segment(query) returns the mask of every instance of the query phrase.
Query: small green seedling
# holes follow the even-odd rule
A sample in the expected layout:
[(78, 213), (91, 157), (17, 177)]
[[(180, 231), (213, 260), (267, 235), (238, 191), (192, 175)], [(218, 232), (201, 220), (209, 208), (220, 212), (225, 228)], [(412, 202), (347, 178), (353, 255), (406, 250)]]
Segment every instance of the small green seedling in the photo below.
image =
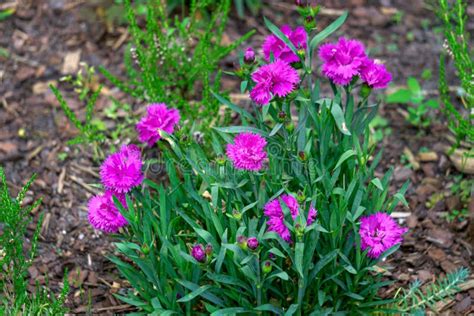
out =
[(417, 79), (413, 77), (409, 77), (407, 81), (407, 88), (402, 88), (387, 96), (386, 102), (389, 104), (406, 104), (410, 107), (407, 108), (408, 114), (406, 118), (409, 123), (419, 128), (426, 128), (430, 126), (431, 120), (428, 115), (430, 109), (439, 109), (439, 102), (435, 99), (425, 99), (426, 95)]

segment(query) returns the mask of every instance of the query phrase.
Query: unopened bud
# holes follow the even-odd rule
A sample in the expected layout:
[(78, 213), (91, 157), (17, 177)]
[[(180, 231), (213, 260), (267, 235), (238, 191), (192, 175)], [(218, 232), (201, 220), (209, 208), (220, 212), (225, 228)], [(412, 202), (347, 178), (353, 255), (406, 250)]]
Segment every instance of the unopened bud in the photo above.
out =
[(303, 0), (295, 0), (295, 5), (299, 6), (300, 7), (304, 7), (305, 6), (303, 2)]
[(232, 213), (233, 217), (237, 220), (240, 221), (242, 217), (242, 214), (237, 210), (233, 210)]
[(194, 245), (191, 251), (191, 254), (198, 262), (203, 263), (206, 261), (206, 253), (202, 245), (200, 244)]
[(211, 244), (207, 244), (205, 248), (205, 252), (207, 256), (210, 256), (212, 254), (213, 248)]
[(306, 198), (305, 194), (302, 191), (298, 191), (297, 196), (297, 200), (299, 203), (303, 203), (304, 202)]
[(264, 274), (267, 274), (271, 272), (272, 268), (272, 263), (269, 261), (265, 261), (262, 265), (262, 270)]
[(255, 54), (254, 50), (250, 47), (245, 51), (244, 56), (244, 61), (246, 64), (250, 64), (254, 63), (255, 59)]
[(247, 238), (244, 236), (238, 236), (237, 238), (237, 242), (239, 246), (242, 250), (247, 250)]
[(254, 237), (252, 237), (247, 240), (247, 245), (249, 249), (253, 251), (257, 249), (259, 245), (258, 239)]
[(220, 155), (216, 158), (216, 162), (220, 165), (224, 165), (226, 161), (226, 157), (222, 155)]
[(287, 131), (291, 133), (292, 132), (293, 132), (295, 127), (293, 123), (288, 123), (286, 126)]

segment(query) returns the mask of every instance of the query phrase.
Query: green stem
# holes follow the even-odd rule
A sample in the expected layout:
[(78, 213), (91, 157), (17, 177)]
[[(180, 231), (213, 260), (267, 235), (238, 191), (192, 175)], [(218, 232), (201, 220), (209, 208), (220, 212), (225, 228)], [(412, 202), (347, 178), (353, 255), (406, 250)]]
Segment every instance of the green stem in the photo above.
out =
[(258, 281), (256, 286), (257, 288), (257, 306), (261, 306), (262, 304), (262, 286), (261, 273), (261, 269), (259, 257), (259, 254), (256, 254), (255, 256), (257, 272), (257, 281)]
[(305, 292), (305, 282), (303, 278), (299, 278), (298, 285), (298, 297), (297, 295), (298, 310), (297, 315), (301, 316), (302, 315), (302, 310), (303, 300)]

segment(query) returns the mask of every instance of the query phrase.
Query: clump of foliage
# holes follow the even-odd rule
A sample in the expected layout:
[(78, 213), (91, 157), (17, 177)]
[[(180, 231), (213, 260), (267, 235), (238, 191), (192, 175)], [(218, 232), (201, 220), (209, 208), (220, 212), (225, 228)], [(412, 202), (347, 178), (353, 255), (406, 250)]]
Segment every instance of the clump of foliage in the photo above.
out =
[(408, 114), (405, 119), (411, 124), (419, 128), (426, 128), (430, 126), (432, 119), (429, 115), (430, 109), (439, 109), (439, 102), (435, 99), (427, 99), (423, 89), (417, 79), (413, 77), (409, 77), (407, 80), (407, 88), (400, 89), (387, 96), (386, 101), (389, 104), (404, 104), (408, 105), (407, 110)]
[(142, 21), (136, 15), (129, 0), (124, 1), (132, 41), (126, 50), (124, 62), (127, 73), (127, 80), (121, 80), (106, 69), (100, 68), (101, 72), (115, 85), (123, 91), (142, 101), (151, 102), (164, 102), (180, 109), (184, 117), (191, 120), (209, 120), (196, 128), (200, 129), (209, 125), (219, 110), (219, 103), (211, 95), (210, 90), (220, 90), (220, 72), (215, 75), (220, 61), (243, 42), (250, 37), (253, 32), (248, 33), (240, 39), (228, 45), (223, 43), (223, 35), (227, 23), (230, 6), (230, 0), (211, 1), (190, 1), (188, 12), (185, 17), (171, 16), (167, 8), (166, 1), (147, 1), (146, 29), (142, 29), (139, 25)]
[(421, 287), (422, 283), (418, 280), (413, 282), (407, 290), (402, 288), (396, 293), (395, 297), (396, 303), (389, 307), (395, 312), (403, 315), (407, 314), (414, 315), (425, 315), (425, 309), (429, 307), (433, 311), (437, 311), (435, 304), (446, 299), (452, 297), (459, 292), (459, 285), (464, 282), (469, 278), (469, 270), (465, 268), (461, 268), (453, 272), (449, 273), (443, 278), (438, 279), (436, 282), (429, 284), (423, 288)]
[[(444, 112), (448, 120), (448, 125), (456, 138), (456, 142), (454, 147), (458, 147), (463, 140), (471, 143), (471, 148), (469, 155), (474, 155), (472, 151), (472, 144), (474, 141), (474, 127), (473, 123), (474, 115), (474, 53), (470, 47), (470, 40), (468, 31), (466, 27), (468, 16), (466, 11), (467, 1), (457, 0), (451, 4), (446, 0), (439, 0), (438, 14), (443, 24), (446, 53), (441, 54), (440, 63), (440, 69), (439, 88), (442, 101), (444, 105)], [(457, 72), (458, 79), (461, 87), (459, 94), (460, 102), (454, 103), (450, 91), (446, 75), (446, 61), (448, 55), (454, 62)], [(456, 103), (460, 103), (460, 106), (456, 106)]]
[[(299, 72), (284, 60), (274, 60), (270, 53), (267, 61), (257, 61), (250, 52), (239, 73), (245, 83), (241, 86), (257, 99), (253, 114), (217, 94), (216, 99), (241, 115), (242, 126), (216, 127), (212, 133), (212, 154), (206, 154), (197, 143), (160, 130), (154, 131), (159, 148), (169, 179), (167, 186), (155, 183), (140, 176), (141, 154), (136, 145), (123, 146), (120, 152), (108, 156), (101, 169), (101, 177), (106, 193), (90, 199), (89, 217), (94, 227), (109, 232), (122, 232), (116, 245), (118, 250), (129, 262), (114, 256), (110, 258), (135, 289), (124, 295), (116, 295), (123, 301), (138, 307), (144, 312), (162, 314), (225, 315), (237, 313), (273, 313), (279, 315), (317, 315), (341, 312), (368, 312), (383, 307), (387, 302), (377, 298), (377, 290), (388, 284), (374, 273), (378, 261), (395, 252), (404, 231), (389, 215), (399, 202), (407, 203), (403, 196), (408, 183), (394, 196), (389, 195), (388, 187), (392, 169), (379, 179), (374, 173), (382, 154), (374, 154), (375, 146), (369, 146), (369, 124), (376, 114), (378, 105), (368, 104), (367, 96), (357, 100), (353, 91), (359, 79), (355, 76), (346, 87), (330, 82), (334, 93), (328, 97), (320, 94), (319, 81), (314, 82), (311, 69), (314, 53), (320, 43), (343, 23), (347, 13), (307, 41), (304, 29), (284, 30), (300, 39), (294, 45), (280, 29), (266, 19), (267, 26), (273, 34), (267, 41), (282, 41), (289, 48), (281, 48), (280, 56), (294, 60)], [(366, 248), (366, 238), (361, 237), (362, 221), (380, 220), (384, 222), (385, 233), (394, 237), (378, 250)], [(264, 71), (272, 71), (273, 80), (280, 80), (282, 84), (266, 86), (255, 82)], [(262, 99), (255, 90), (279, 87), (285, 91), (279, 98), (262, 92)], [(384, 86), (388, 83), (372, 73), (366, 77), (367, 84)], [(386, 74), (384, 66), (372, 64), (368, 58), (363, 62)], [(122, 164), (128, 166), (124, 177), (116, 170), (122, 170)], [(152, 124), (149, 116), (139, 124)], [(268, 214), (279, 210), (281, 217)], [(170, 117), (165, 114), (161, 121), (169, 121)], [(239, 148), (240, 140), (249, 147)], [(367, 86), (367, 95), (373, 89)]]
[(0, 167), (0, 270), (0, 315), (63, 315), (67, 310), (63, 307), (69, 288), (66, 277), (64, 280), (64, 286), (58, 298), (48, 290), (37, 285), (34, 293), (28, 293), (27, 287), (28, 283), (27, 275), (37, 251), (37, 243), (42, 221), (41, 216), (31, 240), (31, 247), (27, 252), (25, 248), (27, 226), (32, 220), (30, 212), (41, 204), (41, 199), (26, 207), (22, 206), (25, 195), (35, 178), (35, 175), (28, 181), (15, 198), (11, 197), (7, 185), (4, 171)]

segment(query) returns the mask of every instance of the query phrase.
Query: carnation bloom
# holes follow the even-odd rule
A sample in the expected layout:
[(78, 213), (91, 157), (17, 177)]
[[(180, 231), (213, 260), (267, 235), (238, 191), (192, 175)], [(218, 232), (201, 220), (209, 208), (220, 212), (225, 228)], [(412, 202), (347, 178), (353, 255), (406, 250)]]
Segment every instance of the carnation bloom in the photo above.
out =
[[(264, 213), (269, 219), (267, 223), (269, 227), (268, 231), (273, 231), (280, 235), (286, 242), (291, 242), (291, 235), (289, 230), (286, 226), (284, 222), (284, 213), (280, 203), (279, 199), (274, 199), (267, 203), (264, 207)], [(285, 204), (288, 208), (294, 221), (299, 213), (299, 205), (297, 200), (292, 195), (284, 194), (280, 198)], [(307, 219), (307, 225), (311, 225), (314, 221), (318, 212), (311, 206)]]
[(141, 119), (139, 123), (137, 123), (136, 128), (139, 136), (138, 137), (141, 142), (146, 142), (150, 146), (154, 145), (161, 137), (159, 132), (160, 130), (164, 131), (169, 134), (173, 134), (175, 126), (180, 120), (180, 115), (178, 109), (168, 109), (164, 103), (150, 104), (147, 109), (147, 115)]
[(359, 234), (361, 238), (361, 249), (364, 250), (368, 248), (368, 256), (372, 258), (378, 258), (381, 254), (395, 245), (402, 242), (402, 236), (408, 229), (399, 226), (393, 218), (388, 213), (379, 212), (368, 216), (362, 217), (360, 221), (361, 223), (359, 231)]
[(360, 74), (361, 78), (366, 84), (372, 88), (377, 89), (381, 89), (386, 88), (392, 79), (391, 73), (387, 71), (385, 65), (376, 63), (374, 60), (367, 58), (362, 67)]
[(203, 263), (206, 259), (206, 253), (204, 247), (200, 244), (196, 244), (198, 245), (194, 245), (191, 251), (192, 256), (199, 262)]
[(143, 180), (143, 175), (141, 169), (143, 164), (139, 148), (134, 145), (127, 145), (122, 147), (119, 152), (109, 155), (103, 163), (100, 169), (100, 174), (103, 185), (108, 189), (120, 193), (125, 193), (129, 191), (134, 187), (140, 185)]
[(367, 58), (363, 44), (356, 40), (348, 40), (342, 37), (339, 40), (337, 44), (329, 43), (320, 46), (319, 55), (323, 62), (322, 70), (323, 74), (333, 81), (335, 83), (339, 85), (346, 85), (350, 83), (354, 76), (358, 76), (364, 63)]
[[(288, 63), (298, 62), (301, 59), (280, 39), (274, 35), (269, 35), (265, 40), (263, 46), (263, 52), (266, 60), (270, 62), (270, 57), (273, 53), (275, 60), (280, 59)], [(295, 47), (297, 49), (307, 49), (307, 34), (304, 28), (300, 26), (296, 27), (293, 31), (289, 25), (285, 25), (280, 28), (282, 33), (286, 35), (290, 41)]]
[(252, 75), (252, 79), (256, 84), (250, 93), (252, 100), (259, 105), (265, 105), (269, 103), (273, 96), (284, 97), (293, 91), (300, 80), (299, 76), (296, 70), (290, 66), (286, 61), (278, 60), (270, 64), (265, 65), (256, 70)]
[(234, 140), (234, 144), (228, 144), (226, 150), (227, 155), (232, 162), (235, 168), (243, 170), (258, 171), (262, 169), (264, 159), (268, 156), (264, 149), (267, 143), (263, 137), (257, 134), (251, 133), (239, 133)]
[(122, 215), (114, 203), (113, 196), (117, 197), (124, 207), (126, 208), (125, 195), (112, 192), (107, 190), (104, 194), (95, 196), (90, 199), (88, 205), (88, 218), (91, 225), (96, 229), (101, 230), (107, 233), (115, 233), (122, 227), (128, 224), (127, 220)]

